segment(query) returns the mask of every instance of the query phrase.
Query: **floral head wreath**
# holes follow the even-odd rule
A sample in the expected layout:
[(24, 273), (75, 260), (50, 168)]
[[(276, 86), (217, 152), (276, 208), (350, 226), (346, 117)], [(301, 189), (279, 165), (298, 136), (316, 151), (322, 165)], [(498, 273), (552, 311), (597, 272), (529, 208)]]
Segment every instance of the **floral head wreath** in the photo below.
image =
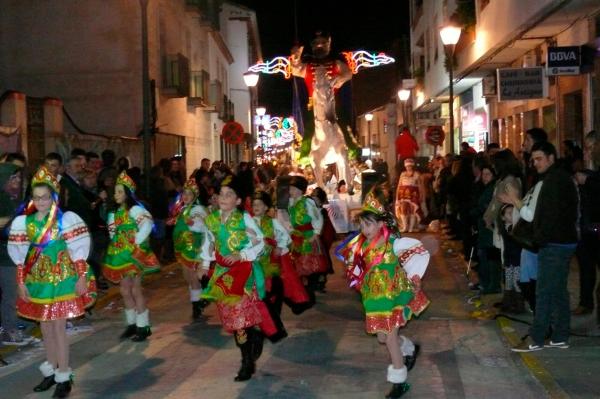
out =
[(194, 178), (189, 178), (185, 183), (183, 187), (184, 190), (188, 190), (194, 193), (194, 194), (197, 198), (199, 195), (199, 188)]
[(58, 181), (55, 176), (51, 174), (49, 170), (45, 166), (41, 166), (37, 171), (32, 178), (31, 182), (31, 186), (39, 184), (44, 184), (50, 187), (51, 190), (55, 193), (60, 193), (60, 185)]
[(133, 193), (134, 193), (136, 189), (136, 185), (132, 178), (124, 171), (122, 171), (117, 178), (116, 183), (116, 184), (120, 184), (127, 188)]

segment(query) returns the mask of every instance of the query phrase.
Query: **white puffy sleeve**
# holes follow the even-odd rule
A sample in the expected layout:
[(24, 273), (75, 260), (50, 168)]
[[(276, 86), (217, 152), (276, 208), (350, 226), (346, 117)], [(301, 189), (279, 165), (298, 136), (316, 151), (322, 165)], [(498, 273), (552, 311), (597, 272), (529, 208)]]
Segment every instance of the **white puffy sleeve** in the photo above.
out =
[(110, 212), (108, 215), (107, 220), (107, 225), (110, 238), (112, 239), (115, 234), (116, 227), (115, 226), (115, 214), (114, 212)]
[(240, 255), (243, 261), (254, 261), (260, 254), (263, 250), (265, 245), (264, 240), (264, 236), (260, 229), (256, 223), (250, 215), (246, 212), (244, 212), (244, 222), (246, 227), (246, 231), (249, 237), (249, 241), (247, 245), (240, 251)]
[(135, 243), (139, 245), (146, 240), (152, 231), (153, 226), (153, 222), (152, 215), (145, 209), (135, 204), (129, 211), (129, 215), (136, 222), (138, 229), (135, 238)]
[(316, 205), (314, 201), (308, 198), (305, 202), (308, 214), (311, 218), (311, 222), (315, 235), (320, 234), (324, 223), (322, 215), (319, 209)]
[(65, 240), (70, 258), (73, 262), (84, 261), (88, 258), (90, 252), (91, 242), (89, 231), (87, 226), (85, 223), (76, 213), (68, 211), (63, 214), (62, 221), (62, 235)]
[(394, 240), (393, 245), (393, 250), (405, 270), (408, 277), (411, 278), (417, 274), (421, 279), (426, 270), (429, 263), (430, 255), (421, 242), (417, 239), (405, 237)]
[(23, 266), (30, 244), (29, 238), (26, 232), (26, 215), (21, 215), (14, 219), (11, 225), (8, 238), (7, 250), (8, 254), (14, 263), (19, 266)]
[(192, 221), (192, 225), (189, 226), (190, 230), (194, 232), (206, 233), (207, 229), (205, 225), (204, 220), (207, 215), (206, 209), (200, 205), (194, 205), (190, 213), (190, 218)]
[(273, 223), (275, 239), (277, 243), (277, 247), (281, 249), (281, 253), (284, 254), (288, 252), (288, 248), (291, 242), (291, 239), (289, 233), (277, 219), (273, 219)]

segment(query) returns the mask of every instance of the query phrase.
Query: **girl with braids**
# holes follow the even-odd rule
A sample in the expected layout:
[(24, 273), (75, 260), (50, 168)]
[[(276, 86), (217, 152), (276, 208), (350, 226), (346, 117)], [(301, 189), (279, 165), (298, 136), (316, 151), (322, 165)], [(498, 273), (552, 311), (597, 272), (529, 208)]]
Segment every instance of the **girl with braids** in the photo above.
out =
[(199, 254), (203, 238), (206, 232), (204, 221), (207, 214), (206, 209), (199, 202), (200, 191), (194, 179), (190, 179), (183, 185), (183, 191), (172, 208), (170, 217), (166, 224), (174, 225), (173, 236), (175, 255), (178, 262), (182, 267), (182, 273), (188, 285), (190, 294), (190, 300), (192, 304), (192, 317), (194, 321), (199, 320), (202, 313), (202, 308), (206, 301), (201, 300), (200, 296), (202, 292), (201, 284), (197, 276), (197, 272), (200, 265)]
[(144, 341), (151, 333), (149, 322), (149, 314), (141, 286), (142, 276), (146, 274), (159, 271), (159, 261), (151, 250), (149, 243), (149, 236), (153, 227), (152, 215), (137, 201), (135, 195), (136, 185), (124, 170), (116, 180), (114, 199), (119, 208), (108, 214), (108, 227), (111, 240), (108, 248), (103, 267), (103, 274), (107, 280), (120, 285), (120, 291), (124, 301), (127, 327), (119, 338), (123, 339), (131, 338), (134, 343)]
[(37, 392), (45, 391), (57, 384), (53, 397), (62, 398), (67, 397), (71, 390), (72, 371), (69, 365), (69, 346), (66, 331), (66, 319), (82, 316), (85, 312), (85, 308), (93, 304), (96, 294), (96, 283), (86, 261), (90, 250), (90, 236), (87, 227), (80, 217), (72, 212), (61, 213), (58, 204), (59, 182), (46, 168), (42, 166), (32, 178), (32, 201), (28, 204), (24, 215), (18, 216), (11, 225), (7, 249), (10, 256), (17, 266), (17, 278), (19, 297), (17, 301), (17, 313), (22, 317), (40, 322), (47, 359), (39, 366), (44, 378), (33, 390)]
[(418, 354), (418, 346), (413, 345), (406, 337), (399, 336), (399, 331), (413, 316), (421, 313), (427, 306), (429, 301), (421, 290), (421, 279), (429, 260), (429, 254), (418, 240), (410, 238), (400, 238), (394, 217), (384, 208), (384, 197), (380, 188), (376, 187), (366, 195), (361, 213), (358, 215), (360, 223), (360, 233), (348, 239), (337, 248), (336, 254), (347, 263), (347, 275), (351, 286), (360, 292), (366, 315), (366, 333), (376, 334), (379, 342), (386, 345), (391, 361), (387, 371), (387, 380), (393, 384), (391, 391), (387, 394), (385, 398), (400, 398), (410, 387), (406, 382), (408, 369), (412, 368)]
[(265, 281), (262, 269), (256, 260), (264, 249), (264, 235), (250, 215), (240, 209), (242, 199), (238, 178), (230, 174), (221, 181), (218, 195), (219, 209), (209, 214), (205, 220), (207, 233), (201, 249), (202, 268), (198, 273), (198, 277), (202, 277), (207, 271), (212, 260), (216, 260), (214, 271), (202, 298), (214, 301), (224, 330), (234, 334), (236, 344), (240, 349), (242, 357), (241, 366), (234, 380), (243, 381), (250, 379), (255, 371), (255, 362), (261, 354), (265, 334), (273, 343), (284, 337), (284, 331), (278, 330), (265, 304), (262, 300), (265, 296)]
[[(266, 213), (272, 208), (272, 200), (269, 194), (263, 191), (256, 191), (252, 199), (252, 208), (255, 220), (265, 237), (265, 249), (258, 259), (265, 275), (266, 285), (266, 295), (265, 302), (277, 325), (281, 312), (282, 302), (285, 300), (295, 314), (300, 314), (312, 305), (309, 297), (291, 262), (289, 247), (291, 239), (287, 231), (278, 220), (271, 217)], [(281, 324), (280, 330), (284, 328)]]

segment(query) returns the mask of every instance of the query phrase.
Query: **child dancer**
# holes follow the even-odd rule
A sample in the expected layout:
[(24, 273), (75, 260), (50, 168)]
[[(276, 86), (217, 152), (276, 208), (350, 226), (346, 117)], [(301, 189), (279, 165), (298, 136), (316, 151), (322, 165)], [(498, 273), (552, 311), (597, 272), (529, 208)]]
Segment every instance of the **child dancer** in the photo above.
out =
[[(272, 201), (270, 195), (263, 191), (256, 191), (253, 197), (252, 207), (255, 220), (265, 237), (265, 248), (258, 260), (265, 274), (266, 286), (266, 296), (265, 301), (277, 325), (281, 313), (281, 309), (284, 298), (295, 314), (299, 314), (311, 306), (310, 299), (292, 264), (288, 248), (291, 242), (289, 234), (279, 221), (266, 214), (272, 206)], [(284, 329), (281, 324), (280, 330)]]
[(242, 357), (241, 366), (234, 380), (243, 381), (250, 379), (255, 371), (255, 362), (261, 354), (264, 338), (263, 333), (273, 340), (279, 339), (276, 328), (262, 299), (265, 293), (264, 275), (259, 264), (255, 261), (264, 249), (264, 236), (250, 215), (239, 209), (241, 202), (239, 183), (236, 176), (228, 175), (222, 180), (218, 196), (219, 210), (210, 213), (205, 220), (207, 232), (201, 251), (202, 267), (198, 277), (202, 277), (209, 268), (211, 260), (216, 260), (214, 271), (202, 298), (215, 301), (221, 322), (225, 330), (234, 334), (236, 344), (240, 349)]
[(127, 327), (120, 337), (122, 339), (131, 338), (135, 342), (145, 341), (151, 334), (149, 322), (149, 314), (141, 285), (142, 275), (159, 271), (159, 261), (150, 249), (149, 238), (153, 225), (152, 216), (137, 200), (135, 196), (136, 185), (124, 170), (118, 177), (116, 182), (114, 198), (119, 209), (108, 214), (108, 226), (111, 239), (103, 267), (103, 274), (109, 281), (120, 285), (120, 291), (124, 301)]
[(188, 285), (190, 294), (190, 300), (192, 304), (192, 317), (195, 321), (199, 320), (202, 313), (202, 306), (204, 303), (200, 297), (202, 291), (200, 282), (197, 276), (197, 271), (200, 265), (199, 253), (206, 228), (204, 224), (204, 219), (207, 213), (204, 207), (198, 202), (200, 191), (194, 179), (190, 179), (183, 185), (183, 192), (171, 210), (171, 216), (167, 223), (174, 226), (173, 237), (176, 259), (182, 267), (182, 273)]
[(82, 316), (86, 307), (91, 306), (95, 299), (95, 281), (86, 261), (90, 250), (90, 236), (87, 227), (80, 217), (72, 212), (62, 213), (58, 206), (59, 182), (46, 168), (42, 166), (32, 178), (32, 200), (27, 207), (24, 215), (16, 217), (11, 226), (7, 249), (12, 260), (17, 266), (17, 278), (19, 297), (17, 301), (17, 312), (20, 316), (40, 322), (47, 359), (39, 366), (44, 378), (33, 390), (37, 392), (45, 391), (57, 384), (53, 397), (62, 398), (67, 397), (71, 390), (72, 371), (69, 365), (69, 346), (66, 330), (66, 319)]
[(292, 240), (291, 253), (293, 263), (299, 276), (306, 279), (306, 288), (313, 304), (315, 299), (315, 292), (318, 288), (320, 275), (328, 271), (328, 266), (323, 247), (319, 235), (323, 226), (323, 218), (315, 203), (311, 198), (304, 196), (308, 185), (307, 180), (302, 176), (292, 176), (289, 183), (289, 193), (290, 197), (288, 211), (292, 228), (291, 235)]
[[(379, 342), (386, 345), (392, 364), (388, 365), (387, 380), (393, 384), (391, 391), (387, 394), (385, 398), (399, 398), (410, 388), (406, 382), (407, 374), (402, 347), (411, 342), (399, 342), (398, 330), (408, 322), (412, 316), (420, 314), (427, 306), (429, 301), (421, 290), (421, 278), (426, 268), (430, 256), (417, 240), (399, 237), (393, 216), (385, 210), (383, 194), (377, 187), (366, 196), (362, 211), (359, 215), (360, 225), (360, 233), (349, 241), (342, 244), (338, 251), (348, 264), (347, 272), (351, 285), (361, 293), (362, 301), (366, 314), (366, 331), (370, 334), (376, 334)], [(408, 260), (418, 260), (405, 269)]]

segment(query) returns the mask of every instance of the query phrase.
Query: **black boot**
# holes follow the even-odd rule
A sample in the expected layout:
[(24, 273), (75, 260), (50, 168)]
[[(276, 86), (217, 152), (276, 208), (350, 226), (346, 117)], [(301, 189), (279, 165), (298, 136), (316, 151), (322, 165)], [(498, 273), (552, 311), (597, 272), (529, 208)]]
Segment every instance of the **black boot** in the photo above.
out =
[(241, 366), (234, 380), (234, 381), (239, 382), (249, 380), (255, 372), (255, 363), (253, 357), (253, 346), (247, 334), (247, 330), (239, 330), (235, 336), (236, 344), (240, 349), (242, 357)]
[(404, 382), (405, 383), (397, 383), (399, 384), (394, 383), (391, 390), (390, 391), (385, 397), (387, 399), (396, 399), (401, 397), (404, 393), (408, 392), (410, 386), (408, 383)]
[(252, 349), (252, 358), (255, 363), (259, 359), (262, 353), (264, 344), (264, 335), (261, 331), (251, 328), (247, 329), (248, 334), (248, 341), (250, 342)]
[(416, 344), (415, 343), (413, 355), (410, 355), (404, 356), (404, 363), (407, 368), (408, 372), (409, 371), (414, 367), (415, 363), (420, 351), (420, 345)]
[(56, 384), (54, 375), (50, 375), (52, 376), (45, 377), (40, 384), (37, 385), (33, 388), (34, 392), (41, 392), (46, 391)]
[(137, 327), (135, 324), (131, 324), (129, 325), (128, 325), (124, 332), (120, 335), (120, 339), (126, 339), (131, 337), (135, 335), (137, 331)]
[(192, 303), (192, 307), (193, 311), (192, 316), (193, 320), (196, 321), (200, 320), (202, 313), (202, 308), (203, 310), (202, 303), (199, 301), (195, 301), (193, 302)]
[(64, 398), (68, 396), (71, 391), (72, 387), (72, 383), (69, 379), (68, 381), (57, 383), (56, 388), (52, 397), (55, 398)]
[(146, 326), (144, 327), (138, 327), (137, 326), (136, 331), (135, 335), (130, 339), (134, 342), (140, 342), (145, 341), (148, 337), (152, 335), (151, 331), (150, 326)]

